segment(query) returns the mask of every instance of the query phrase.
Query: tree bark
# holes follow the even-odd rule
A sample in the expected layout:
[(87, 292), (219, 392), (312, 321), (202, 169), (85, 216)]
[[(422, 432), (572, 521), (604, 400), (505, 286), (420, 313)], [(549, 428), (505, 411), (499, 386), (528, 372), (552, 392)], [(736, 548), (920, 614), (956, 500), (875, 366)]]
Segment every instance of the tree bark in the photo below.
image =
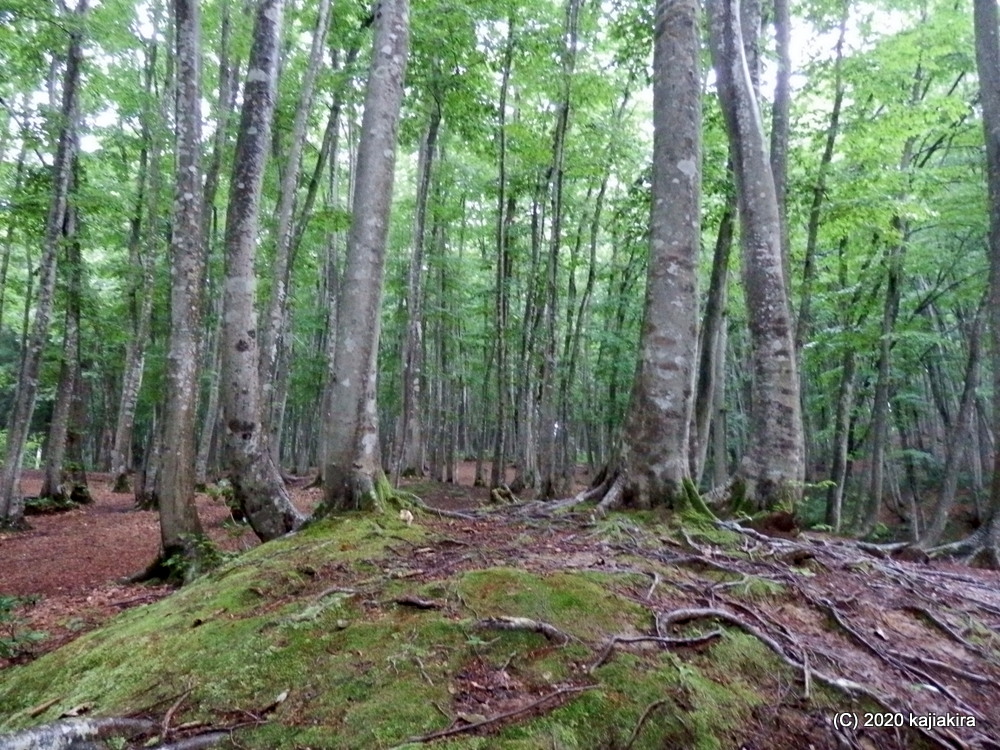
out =
[(755, 510), (784, 505), (794, 506), (801, 496), (804, 467), (799, 377), (796, 364), (790, 311), (781, 252), (781, 229), (775, 188), (762, 127), (762, 120), (749, 75), (737, 2), (733, 0), (708, 0), (711, 46), (718, 88), (732, 154), (741, 226), (744, 284), (748, 308), (753, 379), (753, 401), (751, 407), (751, 429), (754, 439), (736, 474), (734, 488)]
[[(203, 533), (194, 502), (194, 481), (196, 410), (198, 387), (198, 350), (201, 313), (200, 302), (205, 262), (202, 238), (203, 207), (201, 153), (200, 20), (197, 0), (173, 0), (175, 31), (176, 93), (175, 121), (176, 135), (176, 175), (171, 244), (171, 311), (163, 433), (162, 438), (165, 449), (161, 454), (156, 490), (160, 510), (161, 544), (160, 561), (176, 560), (182, 564), (172, 568), (171, 573), (188, 581), (200, 571), (200, 557), (197, 541)], [(149, 571), (158, 567), (155, 561)]]
[(357, 160), (352, 221), (348, 239), (347, 259), (338, 309), (338, 327), (328, 412), (324, 415), (328, 433), (324, 470), (324, 511), (352, 509), (370, 509), (378, 505), (376, 483), (383, 478), (380, 459), (376, 401), (377, 360), (385, 255), (391, 205), (398, 128), (408, 50), (408, 0), (381, 0), (374, 10), (375, 37)]
[(729, 269), (736, 215), (736, 196), (732, 191), (727, 197), (716, 239), (710, 281), (699, 339), (699, 347), (694, 416), (691, 432), (691, 473), (696, 483), (700, 481), (708, 454), (710, 432), (713, 428), (713, 415), (717, 414), (715, 392), (722, 387), (725, 360), (724, 331), (727, 321)]
[(224, 284), (220, 397), (223, 411), (225, 464), (237, 504), (261, 541), (277, 538), (297, 528), (304, 519), (291, 502), (269, 448), (269, 440), (261, 398), (256, 301), (255, 262), (261, 188), (270, 142), (274, 107), (279, 43), (283, 16), (283, 0), (262, 0), (257, 10), (243, 100), (243, 109), (237, 141), (226, 221), (226, 272)]
[[(66, 457), (73, 403), (81, 386), (80, 380), (81, 264), (79, 238), (77, 234), (77, 208), (73, 205), (69, 205), (66, 212), (63, 233), (66, 249), (65, 265), (68, 270), (65, 288), (66, 293), (65, 328), (59, 381), (47, 438), (46, 459), (40, 497), (69, 503), (74, 495), (72, 485), (65, 482), (68, 476)], [(76, 192), (78, 164), (74, 157), (73, 172), (70, 188), (71, 192)], [(75, 153), (79, 146), (74, 146)]]
[(287, 379), (287, 374), (279, 369), (280, 350), (283, 346), (288, 317), (288, 300), (292, 255), (296, 246), (293, 242), (293, 217), (296, 193), (302, 169), (302, 154), (317, 76), (322, 65), (330, 13), (330, 0), (320, 0), (313, 35), (307, 67), (300, 86), (290, 140), (287, 145), (287, 162), (282, 173), (277, 211), (276, 246), (272, 272), (272, 284), (260, 344), (260, 381), (262, 388), (261, 416), (265, 427), (269, 433), (269, 448), (273, 463), (279, 463), (280, 423), (279, 412), (282, 406), (279, 382)]
[[(996, 0), (974, 0), (974, 25), (977, 68), (979, 76), (986, 150), (986, 173), (989, 219), (988, 242), (989, 278), (987, 302), (993, 384), (993, 407), (992, 424), (994, 436), (1000, 433), (1000, 88), (995, 83), (1000, 80), (1000, 31), (998, 27), (998, 10)], [(972, 537), (964, 540), (955, 551), (967, 552), (970, 558), (980, 558), (995, 568), (1000, 567), (1000, 450), (994, 450), (988, 519)]]
[(23, 500), (20, 490), (21, 465), (35, 407), (42, 356), (48, 334), (53, 305), (58, 251), (67, 209), (76, 137), (78, 110), (77, 98), (82, 55), (83, 20), (87, 12), (87, 1), (81, 0), (70, 22), (70, 36), (60, 114), (59, 137), (53, 169), (52, 199), (49, 207), (35, 303), (35, 311), (30, 338), (21, 364), (15, 401), (8, 419), (6, 453), (0, 476), (0, 526), (19, 528), (24, 527)]
[(696, 264), (700, 247), (701, 137), (702, 118), (700, 78), (700, 14), (697, 0), (658, 0), (656, 8), (653, 94), (654, 142), (650, 253), (639, 359), (623, 438), (624, 496), (626, 504), (642, 508), (660, 505), (679, 507), (685, 494), (684, 482), (690, 478), (690, 434), (696, 361), (698, 312)]
[(420, 144), (417, 174), (417, 189), (413, 236), (413, 248), (408, 271), (406, 305), (407, 325), (402, 344), (402, 406), (395, 444), (397, 457), (393, 468), (394, 482), (398, 482), (400, 476), (423, 476), (424, 446), (421, 394), (424, 352), (423, 335), (423, 274), (426, 221), (439, 129), (441, 122), (441, 106), (437, 92), (433, 92), (426, 132)]
[[(127, 344), (111, 456), (112, 487), (114, 492), (128, 492), (135, 413), (144, 372), (145, 358), (152, 316), (154, 263), (160, 240), (161, 152), (162, 130), (168, 118), (162, 102), (160, 112), (149, 106), (144, 109), (142, 121), (143, 148), (138, 179), (138, 197), (129, 245), (130, 265), (133, 273), (130, 294), (133, 313), (132, 333)], [(159, 20), (158, 11), (154, 21), (154, 36), (150, 43), (144, 82), (145, 95), (150, 101), (154, 95)]]

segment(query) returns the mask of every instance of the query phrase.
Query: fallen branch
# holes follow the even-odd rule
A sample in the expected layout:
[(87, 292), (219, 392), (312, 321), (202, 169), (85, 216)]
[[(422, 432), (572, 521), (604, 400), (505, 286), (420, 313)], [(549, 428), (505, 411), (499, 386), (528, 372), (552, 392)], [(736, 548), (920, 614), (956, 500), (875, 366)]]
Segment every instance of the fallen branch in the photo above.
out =
[(446, 737), (477, 730), (477, 729), (527, 713), (541, 705), (561, 696), (578, 693), (598, 688), (597, 684), (581, 686), (562, 688), (546, 695), (523, 707), (487, 718), (483, 720), (422, 735), (409, 738), (391, 750), (398, 750), (409, 744), (422, 744)]
[(570, 636), (554, 626), (547, 623), (526, 618), (518, 617), (504, 617), (485, 618), (478, 621), (473, 626), (478, 629), (518, 631), (536, 632), (544, 635), (551, 641), (560, 641), (564, 644), (570, 640)]

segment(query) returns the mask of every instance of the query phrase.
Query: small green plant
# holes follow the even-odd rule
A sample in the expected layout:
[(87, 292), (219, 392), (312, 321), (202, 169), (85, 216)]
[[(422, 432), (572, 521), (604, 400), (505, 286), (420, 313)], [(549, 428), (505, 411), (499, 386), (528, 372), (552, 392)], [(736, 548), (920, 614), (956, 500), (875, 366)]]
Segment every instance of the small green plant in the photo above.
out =
[(34, 603), (38, 599), (33, 597), (19, 597), (0, 595), (0, 658), (7, 659), (13, 659), (25, 655), (30, 649), (31, 644), (36, 643), (46, 638), (47, 634), (43, 632), (23, 629), (24, 621), (16, 612), (17, 608), (22, 605)]

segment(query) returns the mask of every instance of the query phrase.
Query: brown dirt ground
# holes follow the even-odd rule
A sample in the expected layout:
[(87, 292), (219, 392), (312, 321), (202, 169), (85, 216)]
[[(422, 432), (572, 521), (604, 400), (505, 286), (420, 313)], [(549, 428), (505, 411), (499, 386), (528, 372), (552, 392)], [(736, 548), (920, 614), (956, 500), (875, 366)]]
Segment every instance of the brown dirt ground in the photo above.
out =
[[(123, 580), (143, 570), (154, 559), (159, 547), (159, 525), (156, 511), (136, 510), (132, 494), (112, 493), (108, 474), (92, 473), (88, 476), (93, 503), (67, 512), (27, 517), (32, 529), (21, 533), (0, 533), (0, 595), (28, 597), (29, 602), (18, 613), (24, 629), (46, 632), (49, 637), (27, 649), (21, 660), (27, 660), (58, 647), (87, 631), (97, 627), (124, 609), (157, 600), (169, 594), (171, 587), (129, 584)], [(222, 501), (200, 492), (196, 497), (197, 510), (205, 531), (222, 550), (233, 551), (252, 548), (260, 542), (245, 526), (232, 525), (229, 511)], [(424, 500), (445, 510), (474, 507), (488, 500), (488, 489), (473, 487), (474, 463), (464, 461), (458, 468), (456, 485), (443, 485)], [(307, 512), (320, 501), (321, 490), (306, 488), (309, 479), (295, 480), (289, 490), (297, 507)], [(41, 486), (41, 473), (27, 470), (22, 475), (22, 493), (28, 497), (36, 496)]]

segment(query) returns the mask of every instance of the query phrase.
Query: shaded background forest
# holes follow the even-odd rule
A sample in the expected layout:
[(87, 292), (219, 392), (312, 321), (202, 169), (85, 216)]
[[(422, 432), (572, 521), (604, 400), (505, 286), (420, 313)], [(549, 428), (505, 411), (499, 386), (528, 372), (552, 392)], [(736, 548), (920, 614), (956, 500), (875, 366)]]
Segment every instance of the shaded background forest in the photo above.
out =
[[(612, 456), (628, 403), (643, 312), (650, 206), (652, 10), (647, 2), (416, 2), (410, 7), (411, 39), (383, 307), (378, 396), (383, 464), (391, 475), (422, 471), (449, 482), (458, 459), (473, 458), (484, 484), (503, 481), (490, 467), (511, 464), (514, 489), (565, 496), (578, 462), (597, 472)], [(877, 522), (901, 522), (916, 536), (941, 498), (959, 497), (962, 523), (976, 523), (985, 512), (994, 449), (985, 347), (986, 201), (971, 8), (967, 2), (819, 2), (791, 4), (792, 93), (785, 200), (791, 294), (801, 366), (807, 458), (807, 520), (879, 531)], [(115, 472), (137, 465), (155, 483), (164, 387), (169, 322), (174, 72), (168, 10), (160, 3), (100, 2), (84, 15), (53, 5), (14, 0), (0, 9), (0, 413), (6, 423), (30, 326), (50, 195), (70, 32), (81, 26), (80, 151), (71, 193), (76, 229), (61, 247), (53, 321), (45, 353), (27, 463)], [(286, 471), (302, 475), (319, 464), (322, 402), (351, 211), (350, 199), (371, 43), (367, 4), (337, 0), (326, 15), (315, 1), (286, 8), (272, 151), (264, 181), (258, 272), (262, 325), (277, 342), (277, 359), (264, 390), (273, 448)], [(728, 145), (705, 51), (701, 288), (704, 302), (697, 413), (710, 427), (693, 472), (704, 490), (723, 483), (750, 444), (750, 344), (740, 277)], [(239, 0), (216, 0), (202, 5), (207, 272), (204, 290), (197, 472), (202, 482), (218, 475), (218, 377), (223, 221), (253, 14)], [(760, 96), (768, 123), (778, 67), (774, 7), (764, 2), (758, 40)], [(67, 411), (67, 435), (49, 437), (60, 407)]]

